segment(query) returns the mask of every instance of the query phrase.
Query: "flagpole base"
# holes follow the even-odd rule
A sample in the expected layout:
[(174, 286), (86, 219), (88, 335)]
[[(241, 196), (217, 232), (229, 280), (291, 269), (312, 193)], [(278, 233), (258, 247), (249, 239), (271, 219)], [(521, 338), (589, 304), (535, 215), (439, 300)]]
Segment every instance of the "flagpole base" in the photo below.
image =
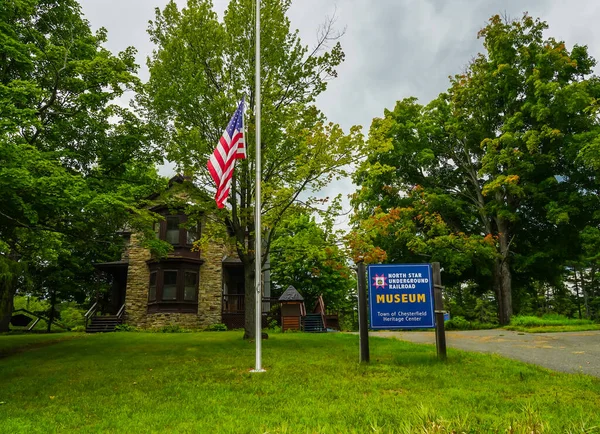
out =
[(261, 368), (262, 369), (253, 369), (249, 371), (252, 373), (261, 373), (266, 372), (266, 370)]

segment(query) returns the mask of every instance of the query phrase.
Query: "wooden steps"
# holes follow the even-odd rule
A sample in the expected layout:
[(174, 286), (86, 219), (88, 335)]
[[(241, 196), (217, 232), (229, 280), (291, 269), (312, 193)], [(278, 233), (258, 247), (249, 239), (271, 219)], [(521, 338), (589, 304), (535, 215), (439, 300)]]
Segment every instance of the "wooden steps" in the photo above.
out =
[(312, 333), (326, 332), (327, 330), (323, 323), (323, 316), (319, 313), (310, 313), (303, 317), (303, 328), (304, 332), (314, 332)]
[(114, 332), (117, 325), (122, 323), (121, 319), (115, 315), (111, 315), (109, 316), (92, 316), (91, 320), (86, 329), (86, 333), (112, 332)]

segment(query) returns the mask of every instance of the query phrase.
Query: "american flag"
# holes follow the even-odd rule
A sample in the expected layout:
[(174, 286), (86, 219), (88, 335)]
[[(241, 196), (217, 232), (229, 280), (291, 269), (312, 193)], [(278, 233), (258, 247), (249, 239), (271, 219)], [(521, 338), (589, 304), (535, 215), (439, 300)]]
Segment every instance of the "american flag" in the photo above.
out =
[(244, 135), (244, 125), (243, 121), (244, 109), (244, 97), (240, 103), (219, 141), (215, 150), (208, 161), (208, 169), (216, 185), (217, 190), (215, 198), (218, 208), (222, 208), (229, 195), (232, 177), (236, 159), (246, 159), (246, 151)]

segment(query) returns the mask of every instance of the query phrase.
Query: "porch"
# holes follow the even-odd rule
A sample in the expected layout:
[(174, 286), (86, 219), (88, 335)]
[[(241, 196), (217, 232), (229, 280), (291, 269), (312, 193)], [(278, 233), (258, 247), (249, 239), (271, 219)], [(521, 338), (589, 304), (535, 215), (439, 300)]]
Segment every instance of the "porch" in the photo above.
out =
[[(223, 276), (222, 309), (222, 323), (226, 325), (229, 330), (244, 328), (245, 322), (245, 283), (243, 266), (238, 258), (227, 258), (222, 262)], [(271, 320), (271, 308), (279, 303), (277, 299), (266, 296), (262, 298), (262, 327), (266, 328)], [(273, 318), (279, 321), (279, 316), (277, 313)]]

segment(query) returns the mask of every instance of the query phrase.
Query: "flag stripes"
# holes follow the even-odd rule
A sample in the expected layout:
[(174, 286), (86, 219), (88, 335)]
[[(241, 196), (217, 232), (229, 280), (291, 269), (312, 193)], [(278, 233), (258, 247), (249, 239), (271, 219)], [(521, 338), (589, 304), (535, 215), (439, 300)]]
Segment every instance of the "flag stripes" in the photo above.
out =
[(230, 192), (232, 178), (236, 159), (246, 159), (246, 149), (245, 145), (243, 117), (244, 111), (244, 100), (243, 98), (225, 130), (208, 162), (208, 169), (216, 186), (215, 200), (218, 208), (223, 208)]

